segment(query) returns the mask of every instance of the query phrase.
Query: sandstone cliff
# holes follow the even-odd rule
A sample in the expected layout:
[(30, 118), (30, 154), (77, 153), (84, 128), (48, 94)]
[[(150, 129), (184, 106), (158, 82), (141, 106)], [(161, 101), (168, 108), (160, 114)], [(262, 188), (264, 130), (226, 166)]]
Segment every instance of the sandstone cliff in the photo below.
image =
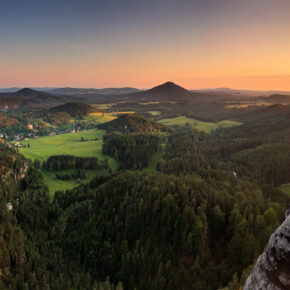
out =
[(258, 259), (254, 268), (252, 272), (248, 278), (243, 289), (246, 290), (254, 290), (258, 289), (269, 290), (290, 289), (290, 215), (287, 214), (284, 221), (277, 230), (273, 233), (268, 242), (263, 252)]

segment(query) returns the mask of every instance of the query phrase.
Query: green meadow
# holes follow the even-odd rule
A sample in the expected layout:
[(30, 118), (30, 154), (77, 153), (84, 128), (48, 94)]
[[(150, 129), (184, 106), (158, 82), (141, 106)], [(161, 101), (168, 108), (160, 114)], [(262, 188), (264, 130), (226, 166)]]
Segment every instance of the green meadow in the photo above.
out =
[(153, 116), (157, 116), (161, 115), (161, 112), (159, 111), (149, 111), (147, 112)]
[[(34, 161), (36, 158), (42, 162), (52, 155), (72, 155), (82, 157), (96, 157), (100, 159), (108, 159), (110, 166), (114, 172), (117, 169), (118, 165), (115, 159), (102, 153), (103, 137), (107, 131), (101, 130), (93, 129), (75, 133), (71, 133), (34, 139), (30, 139), (26, 141), (21, 142), (21, 144), (27, 146), (29, 143), (30, 147), (22, 147), (18, 149), (26, 158)], [(53, 196), (54, 192), (58, 190), (65, 190), (70, 189), (78, 185), (76, 182), (70, 181), (62, 181), (57, 179), (53, 173), (42, 170), (43, 175), (50, 192), (51, 196)], [(83, 182), (91, 180), (99, 171), (87, 171), (88, 176)], [(82, 136), (89, 141), (81, 142)]]
[[(101, 159), (110, 158), (102, 154), (103, 135), (104, 136), (106, 131), (102, 130), (94, 129), (75, 133), (70, 133), (53, 136), (43, 137), (36, 139), (30, 139), (26, 141), (21, 142), (21, 145), (27, 146), (29, 143), (31, 147), (21, 147), (19, 150), (25, 157), (32, 160), (37, 159), (41, 161), (47, 160), (48, 157), (52, 155), (59, 155), (64, 154), (77, 156), (84, 157), (91, 157), (95, 156)], [(80, 142), (82, 137), (83, 137), (89, 141), (84, 142)]]
[(198, 119), (189, 118), (185, 116), (180, 116), (178, 117), (165, 119), (161, 119), (159, 122), (167, 126), (184, 126), (188, 124), (189, 125), (195, 128), (200, 131), (202, 131), (206, 133), (210, 133), (211, 131), (221, 127), (223, 128), (241, 125), (242, 123), (234, 121), (229, 120), (225, 120), (218, 122), (215, 123), (211, 122), (207, 122), (196, 120)]
[[(57, 191), (64, 191), (72, 189), (80, 184), (84, 184), (87, 183), (91, 180), (97, 175), (105, 172), (105, 170), (86, 170), (86, 174), (87, 176), (86, 178), (81, 180), (79, 184), (77, 181), (70, 180), (68, 181), (60, 180), (56, 178), (54, 173), (53, 172), (49, 172), (41, 169), (41, 172), (44, 178), (44, 181), (46, 185), (47, 185), (49, 190), (50, 198), (53, 199), (54, 193)], [(74, 171), (72, 170), (68, 170), (66, 171), (61, 171), (57, 173), (66, 173)]]

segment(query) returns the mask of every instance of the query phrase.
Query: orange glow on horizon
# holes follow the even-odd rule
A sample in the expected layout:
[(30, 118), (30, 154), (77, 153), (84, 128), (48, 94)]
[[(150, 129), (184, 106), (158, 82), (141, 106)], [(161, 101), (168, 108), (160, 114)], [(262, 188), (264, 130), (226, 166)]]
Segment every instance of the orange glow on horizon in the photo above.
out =
[[(0, 77), (0, 87), (90, 87), (97, 88), (130, 86), (140, 88), (150, 88), (167, 81), (172, 81), (188, 89), (227, 87), (237, 89), (268, 90), (290, 90), (290, 19), (289, 14), (290, 0), (243, 0), (231, 1), (227, 0), (213, 1), (209, 0), (199, 1), (162, 0), (154, 1), (116, 1), (113, 6), (110, 1), (84, 1), (74, 1), (76, 5), (64, 6), (60, 5), (61, 1), (56, 1), (52, 7), (45, 2), (39, 7), (33, 2), (11, 7), (7, 1), (6, 9), (1, 9), (2, 14), (0, 58), (1, 62)], [(39, 13), (48, 9), (50, 14), (46, 15)], [(65, 13), (70, 6), (70, 13)]]

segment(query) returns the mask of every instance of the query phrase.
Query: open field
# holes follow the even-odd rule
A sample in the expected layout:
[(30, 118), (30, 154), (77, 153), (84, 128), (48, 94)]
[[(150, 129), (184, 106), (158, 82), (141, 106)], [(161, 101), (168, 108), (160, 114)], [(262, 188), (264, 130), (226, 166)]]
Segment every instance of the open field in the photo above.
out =
[(229, 127), (241, 125), (241, 123), (239, 122), (229, 120), (225, 120), (215, 123), (201, 121), (183, 116), (173, 118), (165, 119), (161, 119), (159, 122), (165, 125), (170, 126), (178, 125), (179, 126), (184, 126), (188, 124), (193, 127), (200, 131), (204, 131), (206, 133), (210, 133), (211, 131), (221, 127)]
[(100, 123), (108, 122), (112, 120), (117, 118), (118, 115), (123, 114), (132, 114), (136, 112), (132, 111), (129, 111), (125, 112), (119, 111), (115, 111), (117, 112), (108, 112), (110, 113), (102, 112), (97, 112), (91, 113), (83, 119), (88, 120), (95, 120), (99, 122)]
[(96, 112), (95, 113), (91, 113), (87, 116), (83, 118), (86, 120), (95, 120), (99, 122), (100, 123), (108, 122), (116, 118), (116, 116), (114, 116), (110, 113)]
[(161, 112), (159, 111), (149, 111), (147, 112), (153, 116), (157, 116), (161, 115)]
[(160, 104), (160, 102), (156, 101), (151, 101), (147, 102), (140, 102), (139, 104), (147, 106), (145, 105), (153, 105)]
[[(79, 185), (76, 181), (72, 180), (64, 181), (56, 178), (54, 173), (43, 170), (41, 170), (41, 172), (44, 178), (45, 183), (48, 187), (51, 200), (52, 199), (56, 191), (65, 191), (73, 188)], [(86, 170), (86, 173), (87, 177), (79, 182), (82, 184), (88, 183), (91, 180), (98, 174), (105, 172), (105, 170)], [(65, 171), (61, 171), (57, 173), (73, 172), (73, 170), (69, 170)]]
[(273, 104), (265, 102), (258, 100), (256, 101), (242, 101), (238, 102), (234, 101), (228, 101), (224, 103), (228, 103), (227, 104), (226, 108), (233, 109), (239, 109), (251, 107), (256, 106), (270, 106)]
[[(100, 159), (108, 159), (110, 165), (113, 171), (117, 170), (118, 164), (112, 157), (102, 154), (103, 137), (106, 131), (102, 130), (93, 129), (76, 133), (71, 133), (54, 136), (40, 138), (38, 139), (30, 139), (21, 143), (26, 146), (30, 143), (30, 147), (22, 147), (18, 150), (28, 159), (34, 160), (37, 159), (42, 162), (52, 155), (59, 155), (64, 154), (85, 157), (96, 157)], [(50, 194), (52, 196), (56, 190), (65, 190), (70, 189), (78, 185), (76, 182), (70, 181), (63, 181), (56, 179), (53, 173), (42, 170), (45, 182), (49, 188)], [(86, 172), (89, 177), (81, 182), (87, 182), (93, 178), (98, 171), (91, 171), (87, 170)], [(81, 142), (81, 137), (90, 140), (85, 142)]]
[(118, 104), (116, 103), (108, 103), (106, 104), (94, 104), (92, 105), (93, 107), (98, 109), (101, 110), (106, 110), (113, 106), (114, 105)]
[[(89, 130), (75, 133), (70, 133), (53, 136), (44, 137), (36, 139), (30, 139), (26, 141), (21, 142), (22, 145), (26, 145), (30, 144), (30, 147), (28, 148), (21, 147), (19, 150), (25, 157), (32, 160), (37, 159), (41, 161), (46, 160), (49, 156), (54, 155), (66, 154), (83, 157), (97, 157), (101, 159), (110, 158), (102, 154), (103, 136), (107, 133), (103, 130), (91, 129), (93, 130)], [(82, 137), (89, 140), (86, 142), (81, 142)], [(99, 140), (94, 140), (97, 138)]]
[(41, 172), (43, 176), (45, 184), (48, 186), (50, 197), (52, 199), (56, 191), (63, 191), (74, 188), (76, 185), (77, 187), (77, 183), (70, 181), (64, 181), (56, 179), (55, 175), (53, 173), (43, 170), (41, 170)]

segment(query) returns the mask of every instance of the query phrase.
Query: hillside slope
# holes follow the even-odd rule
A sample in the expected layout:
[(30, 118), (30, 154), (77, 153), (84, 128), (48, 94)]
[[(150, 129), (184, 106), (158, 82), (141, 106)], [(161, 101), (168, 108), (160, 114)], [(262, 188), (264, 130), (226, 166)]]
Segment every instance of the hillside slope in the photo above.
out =
[(127, 133), (143, 133), (154, 132), (162, 130), (166, 130), (165, 126), (154, 121), (150, 120), (138, 115), (130, 114), (124, 114), (119, 117), (118, 118), (106, 123), (100, 124), (97, 128), (102, 129), (109, 131), (108, 132), (118, 131), (116, 132)]
[(140, 92), (127, 95), (128, 100), (129, 99), (146, 100), (173, 101), (177, 101), (188, 100), (192, 99), (193, 95), (191, 92), (176, 84), (172, 82), (167, 82), (165, 83), (148, 90)]
[(61, 112), (65, 112), (69, 114), (71, 116), (77, 118), (83, 118), (83, 117), (88, 115), (89, 113), (93, 111), (93, 107), (87, 104), (78, 102), (70, 102), (72, 103), (67, 103), (50, 109), (50, 112), (54, 113)]
[(34, 90), (27, 88), (25, 88), (13, 93), (0, 93), (0, 108), (11, 109), (35, 108), (42, 107), (50, 107), (55, 105), (65, 103), (65, 98), (61, 96), (58, 96), (43, 92)]

